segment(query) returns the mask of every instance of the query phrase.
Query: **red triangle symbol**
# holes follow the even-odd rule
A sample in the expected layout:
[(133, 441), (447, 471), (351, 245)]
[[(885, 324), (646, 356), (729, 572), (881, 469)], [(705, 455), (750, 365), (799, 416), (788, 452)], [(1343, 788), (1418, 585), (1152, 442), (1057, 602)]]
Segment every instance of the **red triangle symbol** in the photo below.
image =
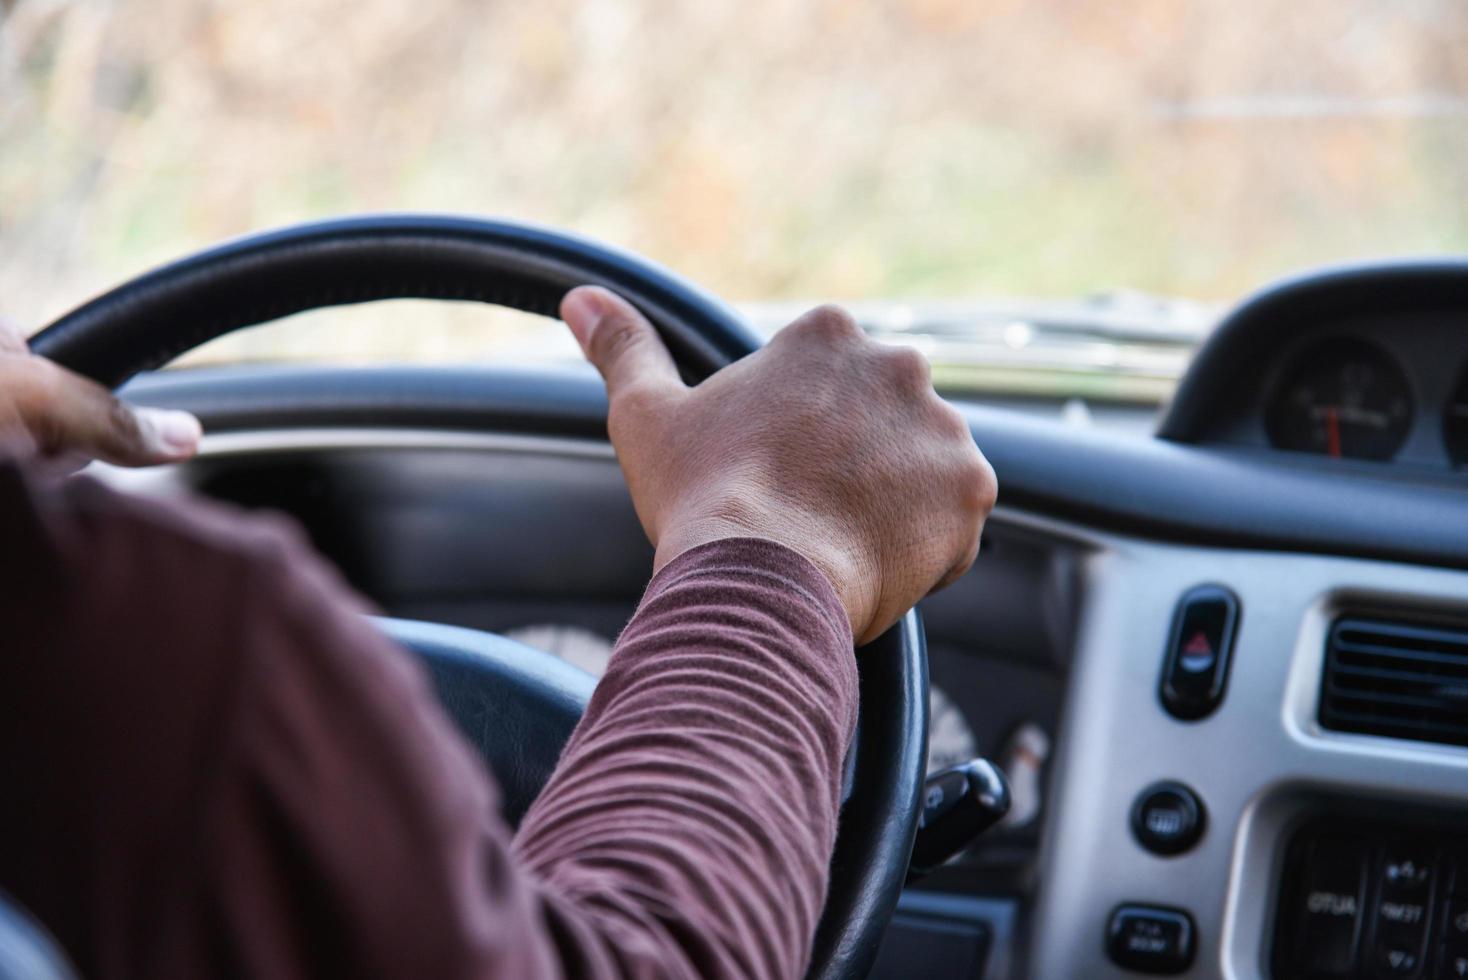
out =
[(1213, 652), (1212, 645), (1203, 631), (1197, 631), (1183, 648), (1182, 654), (1192, 656), (1211, 656)]

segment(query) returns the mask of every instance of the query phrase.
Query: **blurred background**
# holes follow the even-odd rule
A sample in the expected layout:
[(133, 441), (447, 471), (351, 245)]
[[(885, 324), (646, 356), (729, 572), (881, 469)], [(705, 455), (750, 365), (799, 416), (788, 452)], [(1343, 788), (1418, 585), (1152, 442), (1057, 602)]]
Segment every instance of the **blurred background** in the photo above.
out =
[[(951, 387), (1095, 391), (1159, 400), (1222, 304), (1288, 271), (1354, 258), (1468, 250), (1468, 4), (1456, 0), (1148, 0), (1109, 5), (1081, 0), (535, 0), (0, 0), (0, 312), (34, 328), (123, 278), (226, 237), (309, 218), (372, 210), (470, 211), (565, 227), (645, 254), (736, 302), (770, 329), (800, 304), (830, 299), (853, 303), (870, 330), (916, 342), (935, 357)], [(463, 360), (574, 355), (560, 331), (478, 311), (397, 302), (248, 332), (207, 346), (194, 359)]]

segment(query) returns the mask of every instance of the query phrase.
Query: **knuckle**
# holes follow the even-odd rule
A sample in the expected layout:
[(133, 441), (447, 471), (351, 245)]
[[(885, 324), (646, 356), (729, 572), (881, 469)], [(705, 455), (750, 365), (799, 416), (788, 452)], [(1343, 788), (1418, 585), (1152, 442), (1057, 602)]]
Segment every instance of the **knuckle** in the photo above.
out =
[(934, 398), (937, 416), (936, 423), (939, 433), (946, 437), (972, 443), (972, 435), (967, 421), (959, 410), (948, 402), (940, 398), (935, 393)]
[(105, 403), (104, 414), (105, 427), (108, 434), (119, 443), (130, 446), (141, 442), (141, 432), (137, 416), (128, 405), (116, 397), (108, 395)]
[(917, 397), (931, 391), (931, 367), (926, 357), (914, 348), (902, 346), (890, 348), (882, 353), (882, 358), (899, 391), (908, 396)]
[(992, 466), (976, 446), (967, 463), (964, 476), (967, 496), (966, 503), (971, 511), (978, 514), (981, 519), (988, 516), (996, 505), (998, 496), (998, 481)]
[(997, 499), (997, 484), (991, 468), (982, 455), (975, 451), (973, 458), (965, 461), (952, 539), (953, 557), (949, 571), (944, 580), (945, 584), (950, 583), (968, 572), (977, 559), (982, 543), (983, 529)]
[(613, 362), (641, 340), (642, 332), (641, 326), (633, 319), (619, 314), (608, 317), (598, 325), (591, 338), (592, 353), (597, 363), (604, 364)]
[(803, 334), (831, 343), (856, 340), (862, 337), (862, 332), (854, 317), (842, 307), (834, 304), (823, 304), (812, 309), (800, 317), (792, 326), (796, 333)]

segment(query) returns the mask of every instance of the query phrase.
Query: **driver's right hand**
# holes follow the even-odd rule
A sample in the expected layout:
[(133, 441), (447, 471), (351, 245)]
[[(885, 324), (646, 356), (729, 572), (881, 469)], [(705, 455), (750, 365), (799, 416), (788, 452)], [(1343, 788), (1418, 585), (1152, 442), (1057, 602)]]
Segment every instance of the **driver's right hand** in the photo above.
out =
[(914, 350), (881, 345), (867, 338), (846, 311), (828, 305), (813, 309), (780, 331), (767, 346), (689, 389), (655, 330), (628, 302), (600, 287), (581, 287), (566, 295), (560, 310), (586, 355), (606, 381), (610, 402), (609, 430), (640, 520), (656, 549), (655, 568), (698, 545), (727, 537), (762, 537), (784, 544), (808, 558), (829, 578), (844, 606), (858, 644), (874, 639), (923, 596), (963, 574), (976, 558), (982, 526), (996, 499), (997, 481), (960, 414), (933, 391), (927, 361)]

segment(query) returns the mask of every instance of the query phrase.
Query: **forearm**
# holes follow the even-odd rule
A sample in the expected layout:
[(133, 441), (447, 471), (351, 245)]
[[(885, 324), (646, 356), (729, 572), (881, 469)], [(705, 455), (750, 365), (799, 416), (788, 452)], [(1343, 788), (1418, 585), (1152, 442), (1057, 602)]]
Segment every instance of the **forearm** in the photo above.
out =
[(856, 682), (849, 623), (827, 580), (798, 554), (772, 542), (741, 538), (705, 545), (674, 560), (654, 578), (552, 780), (523, 822), (515, 849), (559, 907), (592, 934), (606, 937), (606, 955), (626, 974), (792, 977), (803, 973), (824, 895), (839, 803), (839, 774), (856, 715)]

